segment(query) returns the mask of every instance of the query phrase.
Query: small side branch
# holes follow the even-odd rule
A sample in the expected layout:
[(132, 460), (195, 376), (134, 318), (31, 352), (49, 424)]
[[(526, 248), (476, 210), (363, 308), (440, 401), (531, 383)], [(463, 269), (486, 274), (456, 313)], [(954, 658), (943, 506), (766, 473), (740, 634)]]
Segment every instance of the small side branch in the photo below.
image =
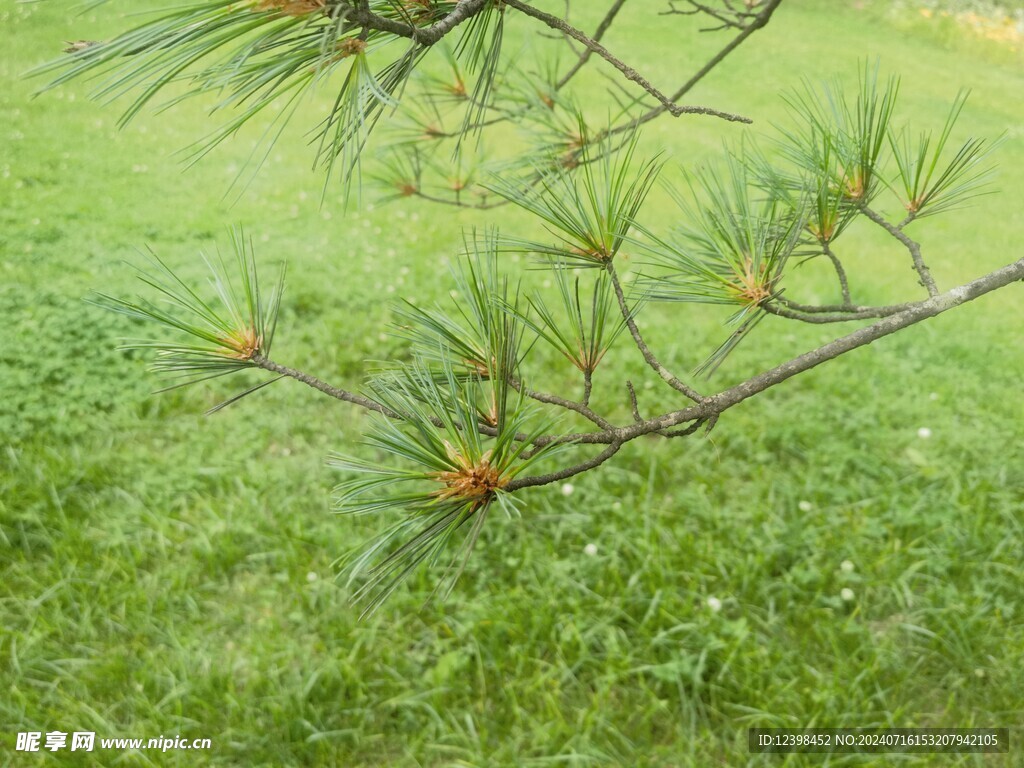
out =
[(577, 413), (603, 429), (612, 428), (612, 424), (588, 407), (586, 402), (576, 402), (551, 394), (531, 390), (522, 386), (521, 382), (510, 382), (511, 386), (525, 396), (538, 402), (556, 406)]
[(909, 237), (902, 231), (901, 226), (897, 226), (890, 223), (879, 214), (865, 205), (861, 205), (860, 210), (867, 218), (881, 227), (906, 247), (911, 255), (914, 267), (919, 276), (921, 285), (925, 287), (931, 297), (937, 296), (939, 291), (929, 271), (922, 258), (920, 245)]
[(768, 313), (781, 317), (813, 324), (822, 324), (887, 317), (915, 306), (921, 302), (883, 307), (846, 308), (840, 307), (834, 312), (819, 311), (823, 308), (817, 308), (811, 312), (796, 309), (778, 304), (773, 301), (761, 303), (762, 308)]
[(839, 313), (858, 314), (865, 318), (875, 318), (888, 316), (913, 307), (920, 302), (909, 302), (891, 305), (869, 306), (848, 304), (826, 305), (806, 305), (789, 300), (780, 295), (773, 298), (773, 302), (777, 302), (794, 311), (806, 314), (831, 313)]
[(643, 421), (639, 411), (639, 406), (635, 390), (632, 381), (627, 380), (626, 384), (630, 400), (631, 414), (635, 423), (639, 423)]
[(504, 4), (542, 22), (551, 28), (559, 31), (581, 43), (617, 69), (625, 77), (638, 85), (661, 103), (661, 111), (666, 111), (675, 116), (686, 114), (694, 114), (714, 116), (733, 122), (751, 123), (750, 118), (705, 107), (680, 105), (665, 95), (637, 71), (616, 57), (602, 45), (559, 18), (540, 11), (518, 0), (503, 0)]
[[(687, 427), (674, 430), (668, 430), (658, 433), (667, 438), (672, 438), (688, 436), (693, 434), (701, 428), (705, 423), (712, 423), (707, 419), (701, 418), (696, 420)], [(717, 419), (717, 414), (715, 414), (711, 419)]]
[[(676, 9), (676, 3), (669, 1), (670, 9), (661, 13), (661, 15), (676, 15), (691, 16), (703, 13), (719, 22), (719, 26), (701, 29), (702, 32), (717, 31), (728, 28), (745, 29), (745, 20), (756, 18), (757, 14), (752, 12), (736, 11), (727, 0), (726, 5), (728, 13), (723, 12), (695, 0), (685, 0), (692, 8), (688, 10)], [(728, 14), (732, 15), (731, 19)]]
[(595, 468), (602, 464), (618, 452), (622, 445), (622, 442), (613, 442), (598, 454), (588, 460), (567, 468), (549, 474), (519, 478), (512, 480), (505, 488), (509, 493), (529, 487), (536, 487), (564, 480)]
[(675, 376), (658, 361), (645, 342), (633, 318), (633, 314), (628, 306), (616, 271), (613, 265), (609, 265), (608, 270), (621, 312), (634, 342), (650, 367), (657, 372), (660, 377), (674, 389), (682, 393), (692, 400), (698, 402), (702, 400), (702, 396)]
[(335, 4), (343, 8), (346, 15), (346, 22), (353, 27), (360, 27), (385, 32), (409, 39), (421, 45), (429, 47), (437, 43), (455, 28), (481, 11), (489, 0), (461, 0), (447, 16), (429, 27), (420, 27), (394, 19), (390, 19), (373, 13), (370, 9), (368, 3), (360, 2), (354, 6), (348, 2), (340, 1)]
[(849, 305), (852, 303), (848, 280), (845, 270), (840, 260), (831, 249), (827, 242), (822, 244), (822, 251), (831, 262), (836, 273), (840, 286), (844, 304)]
[[(600, 41), (610, 27), (619, 11), (624, 4), (626, 0), (616, 0), (613, 4), (590, 39), (596, 43)], [(586, 64), (594, 52), (593, 48), (585, 47), (577, 61), (570, 69), (555, 85), (555, 90), (561, 90)]]
[(336, 399), (351, 403), (371, 411), (376, 412), (391, 418), (400, 418), (399, 414), (369, 398), (328, 384), (317, 378), (301, 371), (278, 364), (259, 354), (255, 354), (251, 359), (251, 363), (264, 370), (271, 371), (292, 378)]
[[(764, 7), (750, 23), (716, 54), (682, 86), (672, 94), (670, 102), (677, 102), (736, 49), (758, 30), (766, 26), (783, 0), (769, 0)], [(614, 133), (630, 131), (658, 117), (666, 111), (666, 107), (662, 104), (617, 128)]]

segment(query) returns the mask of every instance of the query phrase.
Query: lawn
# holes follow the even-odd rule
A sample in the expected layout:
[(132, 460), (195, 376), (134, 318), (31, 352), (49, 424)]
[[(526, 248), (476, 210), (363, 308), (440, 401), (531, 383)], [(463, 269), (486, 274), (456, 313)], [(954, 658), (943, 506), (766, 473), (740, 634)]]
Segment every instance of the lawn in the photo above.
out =
[[(533, 225), (515, 211), (454, 211), (407, 199), (344, 210), (340, 188), (324, 185), (300, 132), (287, 133), (241, 195), (229, 192), (261, 131), (254, 126), (185, 172), (176, 154), (217, 125), (198, 101), (117, 128), (118, 107), (95, 104), (81, 81), (33, 98), (41, 82), (21, 77), (72, 40), (101, 38), (125, 23), (114, 3), (75, 15), (53, 1), (2, 6), (0, 136), (0, 764), (288, 766), (727, 766), (879, 765), (878, 758), (748, 755), (748, 726), (1010, 726), (1013, 752), (986, 756), (901, 755), (884, 764), (1021, 766), (1024, 713), (1024, 285), (1010, 287), (808, 372), (728, 412), (710, 435), (683, 441), (635, 441), (597, 472), (525, 494), (521, 518), (491, 518), (464, 575), (449, 598), (424, 605), (441, 569), (421, 571), (374, 615), (360, 621), (334, 560), (379, 530), (379, 522), (332, 515), (331, 488), (341, 479), (323, 460), (332, 451), (358, 452), (363, 415), (293, 382), (281, 382), (211, 417), (201, 415), (240, 387), (229, 381), (161, 394), (143, 355), (118, 351), (120, 339), (144, 333), (129, 320), (82, 301), (96, 291), (131, 296), (141, 249), (150, 248), (192, 280), (204, 275), (199, 252), (227, 248), (229, 226), (245, 227), (263, 264), (290, 263), (275, 352), (280, 361), (356, 389), (373, 362), (404, 355), (404, 343), (388, 333), (392, 299), (441, 300), (452, 287), (448, 265), (465, 228), (495, 223), (516, 234)], [(901, 107), (922, 128), (938, 128), (959, 88), (972, 89), (957, 135), (1002, 136), (997, 192), (917, 230), (939, 284), (947, 289), (1018, 258), (1024, 237), (1024, 55), (1009, 44), (954, 33), (938, 18), (891, 15), (882, 1), (786, 0), (773, 23), (694, 91), (691, 99), (757, 118), (749, 129), (694, 116), (656, 121), (641, 147), (670, 153), (670, 177), (785, 118), (780, 92), (834, 73), (850, 83), (865, 59), (902, 78)], [(636, 51), (629, 63), (671, 87), (674, 61), (696, 63), (714, 44), (646, 29), (661, 4), (644, 0), (608, 35), (609, 48)], [(679, 370), (689, 370), (723, 338), (722, 315), (652, 305), (639, 318), (652, 346)], [(705, 386), (717, 391), (840, 334), (770, 317)], [(905, 258), (865, 225), (847, 241), (854, 292), (872, 304), (918, 297)], [(59, 753), (48, 758), (13, 751), (17, 732), (54, 730), (103, 736), (210, 738), (210, 751)], [(597, 377), (597, 400), (629, 420), (620, 382), (643, 377), (641, 358), (624, 344)], [(553, 355), (539, 377), (550, 391), (576, 384)], [(810, 266), (800, 286), (821, 300), (832, 300), (826, 273)], [(678, 407), (666, 388), (640, 389), (643, 410)], [(643, 216), (654, 223), (677, 215), (660, 190)], [(518, 18), (509, 38), (532, 28)]]

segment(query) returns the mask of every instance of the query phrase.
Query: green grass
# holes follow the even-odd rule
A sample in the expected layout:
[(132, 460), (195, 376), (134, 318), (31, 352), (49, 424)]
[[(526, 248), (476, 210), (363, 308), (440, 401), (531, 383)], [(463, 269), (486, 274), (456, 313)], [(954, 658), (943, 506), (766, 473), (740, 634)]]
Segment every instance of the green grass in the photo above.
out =
[[(901, 756), (884, 764), (1019, 766), (1024, 682), (1024, 489), (1022, 292), (1012, 287), (811, 371), (727, 413), (708, 440), (632, 443), (602, 470), (576, 479), (570, 496), (557, 487), (531, 491), (521, 519), (491, 518), (463, 578), (448, 601), (420, 608), (441, 573), (424, 571), (363, 623), (331, 575), (334, 558), (378, 530), (376, 523), (331, 515), (329, 451), (351, 452), (364, 424), (359, 413), (291, 383), (281, 382), (211, 418), (199, 414), (237, 389), (226, 382), (160, 396), (141, 356), (116, 351), (118, 339), (138, 332), (128, 320), (82, 302), (94, 290), (127, 296), (144, 245), (194, 279), (203, 274), (197, 251), (227, 246), (229, 225), (245, 226), (264, 265), (291, 264), (274, 356), (336, 382), (357, 386), (369, 361), (402, 355), (402, 343), (381, 333), (393, 316), (383, 297), (442, 298), (451, 287), (447, 264), (464, 227), (499, 220), (505, 232), (528, 235), (520, 214), (456, 214), (406, 202), (342, 214), (339, 189), (319, 208), (321, 178), (307, 170), (313, 155), (297, 133), (283, 142), (236, 205), (223, 198), (258, 132), (245, 133), (184, 174), (172, 153), (214, 127), (199, 103), (116, 130), (116, 109), (88, 103), (85, 83), (31, 99), (36, 84), (18, 77), (71, 40), (104, 36), (112, 4), (75, 18), (52, 2), (3, 7), (0, 183), (0, 764), (18, 766), (46, 760), (13, 752), (17, 731), (94, 731), (100, 736), (212, 738), (210, 752), (57, 754), (50, 762), (70, 765), (613, 766), (878, 765), (860, 757), (759, 757), (746, 754), (747, 726), (1012, 725), (1015, 753), (985, 757)], [(1019, 169), (1024, 166), (1024, 82), (1019, 55), (997, 46), (959, 45), (850, 2), (787, 1), (771, 26), (692, 94), (692, 101), (755, 116), (759, 132), (781, 117), (779, 93), (805, 76), (855, 75), (860, 60), (881, 56), (883, 70), (903, 75), (903, 110), (938, 128), (960, 86), (974, 89), (958, 130), (1005, 136), (998, 195), (921, 227), (918, 233), (940, 286), (948, 287), (1019, 257), (1024, 236)], [(914, 294), (913, 273), (873, 230), (857, 226), (844, 246), (855, 297), (881, 303)], [(720, 316), (675, 306), (646, 309), (639, 321), (672, 367), (688, 371), (721, 341)], [(833, 336), (837, 329), (798, 327), (770, 317), (712, 379), (722, 388)], [(713, 41), (647, 36), (639, 9), (607, 37), (613, 51), (644, 39), (632, 63), (671, 86), (671, 61), (698, 61)], [(652, 124), (646, 146), (671, 149), (674, 164), (691, 166), (746, 130), (698, 117)], [(621, 340), (595, 377), (598, 404), (624, 409), (623, 379), (641, 379), (639, 358)], [(552, 354), (538, 384), (555, 391), (577, 386), (570, 367)], [(834, 299), (825, 271), (810, 265), (798, 286), (807, 298)], [(645, 414), (675, 402), (656, 386), (639, 392)], [(671, 217), (664, 195), (654, 195), (648, 221)]]

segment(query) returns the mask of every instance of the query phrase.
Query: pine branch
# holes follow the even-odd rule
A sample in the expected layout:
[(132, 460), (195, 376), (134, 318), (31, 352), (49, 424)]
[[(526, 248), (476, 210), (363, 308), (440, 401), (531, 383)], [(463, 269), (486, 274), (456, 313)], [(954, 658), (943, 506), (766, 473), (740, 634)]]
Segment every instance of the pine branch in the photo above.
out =
[(607, 268), (612, 281), (612, 285), (627, 327), (637, 347), (648, 364), (668, 385), (698, 403), (704, 397), (680, 380), (673, 374), (657, 359), (644, 340), (633, 318), (633, 313), (629, 308), (616, 271), (610, 263)]
[(313, 376), (292, 368), (281, 365), (261, 355), (254, 355), (251, 362), (259, 368), (292, 378), (333, 398), (359, 406), (367, 410), (393, 418), (400, 418), (400, 415), (377, 402), (366, 397), (328, 384)]
[[(596, 30), (590, 39), (595, 43), (599, 43), (611, 26), (626, 0), (615, 0)], [(585, 47), (576, 62), (555, 85), (555, 90), (562, 90), (588, 62), (594, 52), (593, 47)]]
[(792, 301), (779, 294), (773, 298), (773, 302), (777, 302), (796, 312), (807, 314), (824, 313), (844, 313), (860, 315), (864, 318), (875, 318), (888, 316), (913, 307), (920, 302), (908, 302), (899, 304), (880, 306), (868, 306), (847, 304), (825, 305), (807, 305)]
[(750, 118), (706, 107), (680, 105), (659, 90), (637, 71), (616, 57), (602, 45), (561, 19), (538, 10), (518, 0), (503, 0), (504, 4), (540, 21), (548, 26), (561, 32), (580, 42), (614, 67), (627, 79), (635, 83), (660, 102), (662, 109), (677, 117), (683, 114), (694, 114), (714, 116), (731, 122), (752, 123)]
[(542, 475), (519, 478), (510, 482), (506, 488), (510, 492), (518, 491), (525, 488), (542, 486), (561, 481), (596, 468), (616, 454), (622, 446), (622, 442), (613, 441), (602, 451), (590, 459), (575, 465), (550, 473)]
[(921, 254), (920, 245), (905, 234), (901, 228), (892, 224), (879, 214), (867, 206), (862, 204), (859, 209), (867, 218), (882, 228), (906, 247), (912, 258), (914, 268), (920, 279), (920, 283), (932, 297), (937, 296), (939, 291)]
[(384, 32), (411, 40), (422, 46), (429, 47), (435, 45), (454, 29), (480, 13), (492, 0), (461, 0), (447, 16), (428, 27), (419, 27), (413, 24), (381, 16), (372, 12), (367, 3), (362, 2), (355, 6), (344, 0), (338, 0), (332, 4), (344, 9), (348, 20), (353, 27), (359, 27)]
[[(701, 80), (717, 67), (733, 52), (758, 30), (763, 28), (768, 24), (776, 10), (781, 4), (783, 0), (768, 0), (767, 4), (759, 13), (756, 18), (725, 46), (713, 56), (685, 83), (672, 94), (669, 100), (674, 103), (691, 91)], [(664, 103), (649, 110), (644, 114), (627, 122), (615, 129), (615, 133), (633, 130), (665, 113), (667, 109)]]
[(828, 241), (822, 242), (822, 251), (832, 264), (837, 276), (840, 286), (843, 299), (845, 305), (850, 305), (852, 302), (847, 274), (841, 262), (830, 247)]
[(932, 297), (792, 359), (726, 390), (704, 398), (697, 404), (617, 429), (539, 438), (537, 442), (543, 446), (552, 443), (601, 444), (624, 443), (644, 435), (655, 433), (701, 418), (710, 418), (801, 373), (910, 326), (941, 314), (1018, 281), (1024, 281), (1024, 257), (1002, 268), (944, 293)]

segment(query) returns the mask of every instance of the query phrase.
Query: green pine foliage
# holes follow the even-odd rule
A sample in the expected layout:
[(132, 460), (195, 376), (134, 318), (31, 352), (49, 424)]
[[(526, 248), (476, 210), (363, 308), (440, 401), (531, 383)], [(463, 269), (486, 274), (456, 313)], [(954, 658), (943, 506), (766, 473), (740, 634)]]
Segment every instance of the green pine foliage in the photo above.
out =
[[(277, 282), (268, 294), (261, 288), (252, 245), (240, 230), (231, 236), (238, 279), (233, 279), (224, 258), (206, 262), (211, 274), (209, 297), (204, 298), (199, 291), (184, 281), (155, 254), (150, 254), (153, 272), (141, 272), (139, 278), (152, 292), (153, 298), (123, 299), (99, 293), (95, 301), (99, 306), (170, 330), (185, 341), (147, 340), (125, 343), (123, 349), (155, 351), (153, 370), (175, 381), (168, 389), (189, 385), (253, 368), (257, 358), (270, 356), (284, 285), (285, 269), (282, 264)], [(267, 381), (217, 406), (216, 410), (266, 385)]]
[[(588, 376), (593, 374), (626, 326), (626, 319), (620, 315), (607, 271), (598, 271), (591, 281), (592, 291), (581, 293), (581, 278), (567, 265), (562, 264), (554, 269), (561, 305), (561, 312), (551, 309), (539, 293), (528, 300), (536, 319), (529, 313), (518, 313), (524, 323), (562, 355), (577, 369)], [(630, 315), (637, 313), (635, 307)]]
[[(201, 415), (231, 383), (222, 378), (150, 398), (152, 350), (116, 350), (120, 336), (195, 337), (81, 302), (96, 287), (115, 297), (135, 296), (137, 279), (121, 264), (144, 242), (210, 305), (223, 312), (194, 255), (223, 237), (224, 221), (242, 221), (256, 241), (261, 279), (280, 256), (290, 261), (273, 356), (358, 388), (366, 360), (413, 360), (405, 342), (388, 335), (390, 289), (457, 316), (441, 260), (458, 248), (458, 227), (491, 214), (449, 215), (413, 196), (342, 218), (333, 193), (323, 205), (292, 205), (315, 186), (304, 142), (286, 141), (234, 207), (224, 205), (224, 165), (245, 163), (251, 130), (183, 175), (167, 150), (190, 142), (202, 120), (200, 102), (117, 131), (74, 84), (38, 99), (17, 75), (80, 35), (105, 35), (107, 10), (135, 13), (166, 1), (95, 5), (81, 17), (62, 3), (12, 3), (4, 7), (6, 80), (0, 218), (0, 542), (4, 745), (16, 766), (15, 732), (82, 729), (106, 736), (212, 737), (212, 750), (171, 750), (150, 762), (170, 766), (343, 765), (349, 768), (479, 765), (763, 766), (779, 760), (747, 751), (746, 727), (813, 723), (1011, 725), (1011, 753), (985, 755), (900, 755), (900, 765), (1016, 767), (1024, 667), (1021, 591), (1024, 419), (1020, 284), (808, 373), (726, 414), (707, 440), (636, 440), (600, 471), (506, 497), (523, 503), (519, 519), (492, 504), (455, 591), (423, 607), (478, 518), (465, 521), (432, 571), (422, 566), (365, 620), (349, 601), (375, 563), (418, 533), (415, 525), (381, 550), (349, 586), (335, 579), (334, 556), (373, 538), (408, 512), (336, 518), (327, 513), (331, 485), (359, 475), (324, 470), (323, 455), (341, 449), (376, 465), (423, 469), (356, 441), (367, 426), (359, 411), (288, 381), (210, 419)], [(885, 16), (892, 3), (788, 3), (736, 60), (693, 92), (723, 104), (756, 104), (754, 134), (785, 118), (772, 96), (799, 72), (845, 71), (855, 93), (853, 57), (882, 53), (885, 69), (904, 73), (894, 131), (912, 140), (932, 128), (931, 154), (959, 86), (973, 89), (945, 148), (950, 158), (973, 130), (984, 137), (1022, 123), (1020, 54), (988, 44), (946, 48), (921, 29), (896, 29)], [(1009, 139), (1000, 148), (1002, 193), (912, 224), (943, 287), (1000, 265), (1024, 240), (1019, 204), (1024, 145)], [(884, 246), (885, 234), (841, 203), (852, 218), (831, 245), (848, 264), (856, 301), (886, 303), (917, 295), (909, 265)], [(714, 346), (729, 307), (649, 301), (636, 319), (651, 347), (684, 370)], [(631, 423), (623, 381), (635, 381), (642, 416), (680, 398), (637, 374), (642, 364), (625, 333), (599, 363), (593, 406), (618, 424)], [(824, 329), (768, 316), (722, 368), (720, 382), (737, 381), (855, 323)], [(643, 39), (650, 77), (671, 85), (714, 35), (677, 36), (687, 19), (660, 17)], [(676, 159), (692, 171), (720, 144), (719, 125), (685, 117), (655, 122), (645, 140), (670, 142)], [(839, 301), (825, 258), (803, 259), (818, 239), (807, 227), (807, 240), (784, 270), (784, 296), (809, 303)], [(567, 392), (579, 373), (541, 338), (525, 368)], [(522, 296), (542, 299), (569, 337), (557, 271), (524, 272)], [(638, 219), (667, 238), (681, 213), (655, 186)], [(895, 221), (906, 215), (899, 171), (891, 155), (876, 206)], [(605, 43), (638, 40), (650, 19), (630, 5)], [(864, 756), (790, 755), (787, 766), (863, 766)], [(599, 270), (563, 273), (573, 294), (578, 276), (584, 327)], [(455, 389), (486, 403), (489, 383), (459, 370)], [(507, 233), (545, 241), (518, 212), (502, 224)], [(595, 29), (604, 7), (574, 3), (582, 28)], [(639, 248), (628, 239), (615, 263), (637, 271)], [(511, 15), (507, 16), (504, 56), (520, 51)], [(422, 189), (437, 193), (444, 184), (425, 167)], [(427, 479), (394, 485), (438, 490), (442, 483)], [(773, 168), (787, 168), (771, 144), (764, 145)], [(241, 286), (228, 248), (224, 248), (232, 283)], [(584, 430), (570, 414), (557, 429)], [(50, 762), (89, 763), (66, 753)]]
[[(493, 502), (510, 510), (509, 482), (549, 452), (530, 445), (544, 431), (528, 427), (530, 391), (522, 367), (539, 339), (565, 357), (585, 380), (584, 401), (568, 407), (594, 421), (588, 409), (593, 374), (647, 301), (700, 303), (733, 307), (727, 338), (694, 369), (697, 375), (713, 373), (782, 299), (792, 265), (827, 254), (858, 216), (890, 189), (888, 162), (896, 164), (908, 213), (900, 228), (919, 216), (948, 211), (978, 194), (989, 177), (980, 164), (988, 147), (972, 138), (956, 153), (946, 151), (964, 98), (958, 97), (937, 141), (923, 133), (916, 145), (894, 127), (898, 89), (895, 79), (879, 88), (877, 72), (866, 67), (854, 96), (833, 83), (820, 96), (810, 88), (788, 99), (802, 129), (782, 131), (770, 152), (748, 143), (721, 163), (688, 173), (686, 193), (668, 187), (679, 212), (674, 228), (641, 223), (645, 201), (662, 168), (658, 159), (637, 159), (638, 135), (590, 137), (582, 116), (576, 116), (579, 142), (565, 162), (534, 166), (533, 176), (494, 177), (488, 188), (538, 221), (554, 240), (471, 233), (453, 276), (454, 298), (449, 306), (406, 302), (396, 310), (395, 335), (407, 344), (413, 361), (388, 365), (368, 383), (370, 396), (383, 414), (368, 443), (381, 454), (377, 462), (336, 458), (335, 465), (358, 476), (341, 486), (342, 510), (364, 514), (405, 510), (400, 520), (352, 561), (353, 577), (363, 579), (355, 594), (374, 608), (422, 563), (435, 563), (452, 548), (459, 564), (446, 572), (458, 576)], [(227, 278), (223, 263), (211, 283), (217, 303), (211, 303), (154, 257), (157, 275), (142, 278), (165, 304), (101, 297), (105, 306), (192, 337), (188, 342), (140, 342), (132, 347), (157, 351), (155, 369), (181, 378), (176, 387), (259, 366), (269, 355), (281, 299), (283, 275), (268, 295), (260, 286), (251, 248), (239, 234), (234, 239), (238, 279)], [(556, 279), (559, 309), (535, 292), (524, 304), (499, 263), (510, 251), (538, 257)], [(626, 248), (648, 258), (647, 274), (635, 286), (631, 305), (615, 296), (615, 259)], [(276, 380), (268, 379), (217, 406), (214, 411)], [(391, 165), (391, 174), (414, 174), (418, 186), (420, 169)], [(535, 398), (549, 405), (566, 399), (540, 394)]]
[(577, 121), (578, 131), (575, 146), (553, 167), (536, 167), (536, 177), (514, 180), (497, 177), (488, 188), (542, 221), (556, 241), (550, 244), (532, 240), (508, 238), (504, 242), (504, 249), (537, 254), (555, 263), (566, 262), (579, 267), (605, 267), (611, 263), (624, 245), (648, 194), (660, 171), (660, 165), (656, 158), (645, 161), (635, 168), (633, 163), (637, 145), (636, 133), (618, 144), (611, 137), (597, 138), (591, 137), (582, 118)]
[(921, 133), (915, 143), (906, 128), (898, 132), (890, 131), (889, 139), (894, 161), (898, 171), (902, 203), (910, 215), (916, 218), (933, 215), (959, 207), (978, 195), (991, 191), (988, 185), (994, 168), (986, 163), (994, 145), (978, 138), (970, 138), (950, 156), (947, 147), (952, 132), (967, 99), (967, 92), (961, 92), (954, 102), (947, 119), (938, 137), (934, 142), (931, 133)]
[[(793, 267), (822, 256), (832, 261), (848, 308), (849, 282), (834, 247), (861, 215), (881, 224), (905, 246), (917, 247), (901, 230), (918, 218), (951, 211), (985, 191), (989, 144), (970, 138), (957, 149), (952, 137), (966, 97), (958, 96), (939, 135), (913, 134), (898, 121), (899, 81), (864, 63), (853, 93), (836, 80), (820, 89), (810, 82), (786, 98), (792, 117), (767, 150), (748, 140), (719, 164), (687, 169), (685, 193), (668, 186), (679, 215), (646, 221), (645, 206), (664, 165), (659, 156), (640, 158), (642, 99), (623, 98), (603, 129), (595, 131), (551, 61), (528, 67), (504, 50), (508, 6), (488, 0), (436, 46), (418, 35), (466, 4), (380, 0), (356, 6), (315, 0), (215, 1), (167, 11), (106, 42), (73, 44), (65, 58), (40, 69), (55, 76), (51, 88), (82, 77), (99, 78), (98, 98), (135, 94), (121, 121), (130, 120), (162, 93), (174, 104), (202, 94), (218, 94), (213, 111), (229, 111), (230, 121), (194, 150), (196, 158), (266, 113), (271, 145), (314, 89), (331, 86), (335, 95), (311, 133), (317, 161), (349, 182), (358, 182), (371, 131), (383, 115), (401, 112), (391, 149), (372, 175), (390, 188), (388, 197), (517, 207), (545, 234), (472, 233), (453, 276), (454, 300), (448, 305), (408, 302), (396, 309), (395, 335), (407, 348), (366, 383), (367, 396), (341, 390), (277, 364), (270, 357), (282, 295), (284, 272), (269, 291), (261, 285), (251, 244), (235, 234), (236, 277), (218, 260), (208, 291), (194, 287), (154, 255), (152, 272), (141, 275), (153, 297), (132, 300), (100, 295), (100, 305), (175, 333), (174, 339), (130, 343), (127, 348), (155, 353), (154, 369), (173, 378), (170, 389), (262, 367), (378, 412), (368, 442), (378, 460), (335, 459), (335, 464), (357, 476), (340, 487), (341, 510), (360, 514), (401, 512), (400, 519), (353, 561), (353, 579), (362, 579), (356, 593), (374, 609), (424, 562), (437, 562), (454, 547), (459, 575), (493, 503), (511, 509), (509, 484), (558, 446), (580, 438), (543, 434), (560, 420), (530, 426), (539, 403), (608, 430), (614, 422), (590, 409), (594, 374), (627, 330), (651, 368), (695, 403), (702, 398), (654, 359), (635, 322), (648, 302), (685, 302), (729, 307), (728, 336), (707, 358), (694, 360), (696, 374), (712, 374), (769, 313), (786, 310)], [(583, 379), (582, 401), (531, 390), (522, 369), (539, 340), (565, 358)], [(556, 304), (534, 291), (524, 303), (500, 261), (512, 252), (538, 259), (557, 285)], [(534, 151), (520, 157), (500, 157), (501, 174), (486, 159), (485, 128), (523, 125)], [(623, 288), (617, 265), (629, 253), (645, 256), (644, 276)], [(873, 209), (894, 193), (906, 216), (890, 224)], [(592, 468), (586, 463), (544, 477), (549, 482)], [(265, 379), (212, 409), (217, 410), (277, 379)], [(366, 12), (382, 14), (383, 26), (356, 21)], [(633, 420), (641, 421), (635, 389), (629, 384)], [(608, 457), (620, 449), (616, 438), (603, 441)], [(437, 176), (447, 176), (446, 189), (429, 186)], [(918, 252), (913, 254), (923, 283), (928, 283)], [(422, 66), (431, 52), (437, 66)]]
[[(376, 399), (402, 418), (398, 421), (384, 417), (376, 419), (364, 441), (381, 457), (373, 462), (337, 455), (329, 463), (351, 477), (337, 487), (339, 512), (346, 514), (363, 515), (394, 511), (400, 518), (346, 563), (350, 584), (355, 583), (354, 599), (366, 602), (366, 612), (376, 609), (422, 562), (436, 563), (455, 552), (437, 588), (449, 577), (449, 590), (461, 574), (492, 506), (510, 514), (516, 509), (513, 497), (505, 491), (507, 484), (545, 458), (551, 449), (532, 450), (529, 443), (552, 426), (535, 418), (521, 394), (513, 393), (499, 380), (459, 377), (447, 366), (442, 377), (423, 365), (413, 365), (377, 378), (371, 386)], [(478, 430), (482, 402), (489, 409), (486, 425), (493, 428), (493, 436), (482, 436)]]

